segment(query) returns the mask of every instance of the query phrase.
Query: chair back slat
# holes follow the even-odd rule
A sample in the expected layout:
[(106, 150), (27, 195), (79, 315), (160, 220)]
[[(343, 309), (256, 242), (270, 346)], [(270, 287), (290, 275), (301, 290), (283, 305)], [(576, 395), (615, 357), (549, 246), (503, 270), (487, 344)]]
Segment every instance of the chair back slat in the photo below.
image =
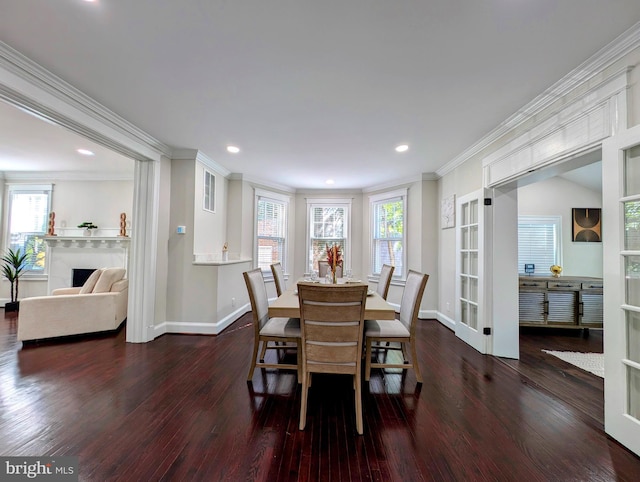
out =
[[(303, 363), (308, 371), (319, 371), (325, 373), (355, 373), (356, 367), (360, 367), (364, 313), (367, 290), (367, 284), (356, 284), (333, 286), (300, 283), (297, 288), (300, 302)], [(345, 371), (346, 366), (354, 368)]]
[(389, 289), (392, 277), (395, 267), (387, 264), (383, 264), (380, 274), (376, 291), (383, 299), (387, 299)]
[(418, 316), (420, 304), (429, 276), (409, 269), (401, 301), (400, 312), (399, 319), (410, 332), (415, 329), (415, 322)]
[(281, 296), (281, 295), (286, 289), (286, 283), (283, 270), (281, 263), (278, 262), (270, 265), (273, 276), (276, 289), (277, 296)]
[(258, 332), (269, 319), (268, 312), (268, 298), (261, 268), (256, 268), (256, 269), (243, 273), (250, 299), (255, 328)]

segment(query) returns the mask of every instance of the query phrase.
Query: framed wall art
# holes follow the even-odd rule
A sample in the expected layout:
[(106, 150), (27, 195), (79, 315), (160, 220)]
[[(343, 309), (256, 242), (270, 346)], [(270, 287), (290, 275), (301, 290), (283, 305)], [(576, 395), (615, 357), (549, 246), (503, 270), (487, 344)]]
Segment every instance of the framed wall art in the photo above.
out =
[(442, 229), (450, 228), (455, 227), (455, 194), (450, 196), (442, 199), (441, 204), (441, 225)]
[(572, 240), (575, 242), (601, 242), (601, 208), (572, 208)]

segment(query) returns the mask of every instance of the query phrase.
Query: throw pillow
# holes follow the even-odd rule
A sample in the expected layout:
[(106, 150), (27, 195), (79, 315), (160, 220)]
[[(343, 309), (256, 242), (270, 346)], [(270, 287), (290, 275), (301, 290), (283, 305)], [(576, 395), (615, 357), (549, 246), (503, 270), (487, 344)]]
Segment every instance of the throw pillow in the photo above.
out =
[(93, 293), (97, 293), (110, 292), (112, 284), (117, 281), (122, 280), (126, 272), (125, 268), (108, 268), (103, 270), (93, 290)]
[(95, 286), (100, 276), (104, 269), (95, 269), (87, 279), (81, 288), (78, 294), (87, 294), (92, 293)]

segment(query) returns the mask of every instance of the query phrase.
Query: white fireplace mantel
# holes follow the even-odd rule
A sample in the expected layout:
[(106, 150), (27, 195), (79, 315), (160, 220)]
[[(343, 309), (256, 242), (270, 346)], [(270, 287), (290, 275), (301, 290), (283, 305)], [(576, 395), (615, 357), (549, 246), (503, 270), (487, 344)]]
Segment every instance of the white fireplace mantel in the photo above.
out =
[(72, 270), (76, 268), (93, 269), (108, 267), (121, 267), (128, 269), (129, 250), (131, 241), (130, 237), (56, 236), (48, 236), (44, 238), (47, 248), (47, 263), (49, 267), (48, 286), (48, 294), (58, 288), (70, 287), (72, 283)]
[(79, 248), (128, 248), (130, 244), (131, 238), (127, 237), (74, 237), (52, 236), (47, 236), (44, 240), (48, 247)]

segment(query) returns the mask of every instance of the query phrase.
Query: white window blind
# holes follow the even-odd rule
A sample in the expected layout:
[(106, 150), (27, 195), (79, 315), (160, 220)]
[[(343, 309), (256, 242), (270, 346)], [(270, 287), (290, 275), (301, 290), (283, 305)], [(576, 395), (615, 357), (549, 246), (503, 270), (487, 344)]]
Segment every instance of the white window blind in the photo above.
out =
[(372, 227), (372, 259), (371, 272), (375, 275), (379, 274), (384, 263), (395, 267), (394, 276), (404, 277), (405, 216), (405, 195), (393, 196), (384, 198), (371, 197)]
[(257, 238), (257, 253), (258, 265), (262, 270), (270, 273), (270, 265), (277, 262), (282, 264), (283, 269), (286, 269), (285, 250), (286, 242), (288, 202), (283, 200), (274, 199), (261, 195), (257, 195), (257, 224), (256, 228)]
[(6, 246), (15, 251), (19, 249), (21, 253), (28, 253), (27, 263), (25, 273), (39, 274), (45, 272), (46, 264), (46, 251), (44, 243), (44, 237), (47, 232), (52, 189), (51, 185), (10, 185), (9, 190), (9, 219)]
[(524, 273), (524, 264), (535, 264), (535, 269), (534, 274), (543, 275), (550, 275), (549, 267), (555, 264), (561, 265), (561, 235), (560, 231), (561, 223), (561, 216), (519, 216), (518, 225), (518, 269), (519, 273)]

